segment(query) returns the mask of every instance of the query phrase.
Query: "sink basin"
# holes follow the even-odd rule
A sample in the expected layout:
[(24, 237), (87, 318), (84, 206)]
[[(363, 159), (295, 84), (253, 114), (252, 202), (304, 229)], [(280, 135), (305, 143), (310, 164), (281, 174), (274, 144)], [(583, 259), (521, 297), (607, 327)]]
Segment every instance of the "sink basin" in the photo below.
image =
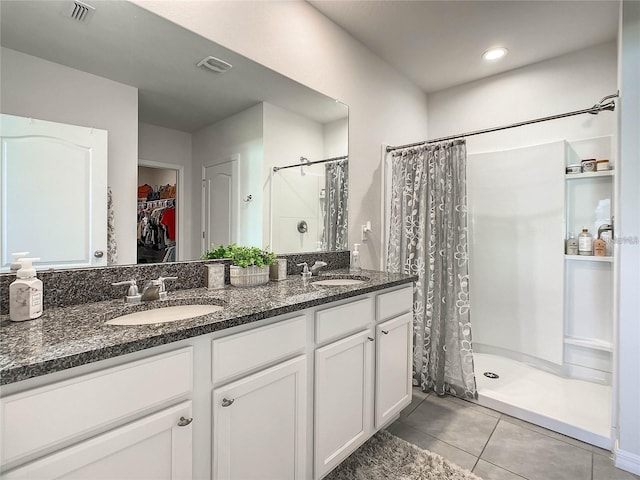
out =
[(313, 281), (313, 285), (324, 286), (351, 286), (366, 283), (369, 279), (368, 277), (352, 275), (344, 275), (330, 276), (329, 275), (320, 277), (320, 279)]
[(344, 286), (362, 284), (366, 282), (364, 280), (352, 279), (330, 279), (326, 280), (322, 280), (313, 282), (314, 285), (327, 286)]
[(223, 307), (218, 305), (179, 305), (174, 306), (158, 308), (137, 312), (117, 317), (106, 321), (105, 323), (111, 325), (140, 325), (157, 324), (170, 322), (187, 319), (209, 314), (223, 309)]

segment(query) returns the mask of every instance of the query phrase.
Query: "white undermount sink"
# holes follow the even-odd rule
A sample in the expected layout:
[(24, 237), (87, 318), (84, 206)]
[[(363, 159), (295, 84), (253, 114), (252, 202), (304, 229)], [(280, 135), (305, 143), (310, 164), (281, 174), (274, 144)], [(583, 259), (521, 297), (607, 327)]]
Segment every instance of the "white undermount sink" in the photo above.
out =
[(330, 279), (314, 281), (312, 285), (327, 286), (350, 286), (355, 285), (362, 284), (366, 282), (366, 280), (351, 278), (332, 278)]
[(180, 305), (176, 306), (165, 307), (142, 311), (120, 316), (106, 321), (105, 323), (111, 325), (120, 325), (124, 326), (131, 325), (140, 325), (157, 324), (170, 322), (187, 319), (209, 314), (223, 309), (223, 307), (218, 305)]

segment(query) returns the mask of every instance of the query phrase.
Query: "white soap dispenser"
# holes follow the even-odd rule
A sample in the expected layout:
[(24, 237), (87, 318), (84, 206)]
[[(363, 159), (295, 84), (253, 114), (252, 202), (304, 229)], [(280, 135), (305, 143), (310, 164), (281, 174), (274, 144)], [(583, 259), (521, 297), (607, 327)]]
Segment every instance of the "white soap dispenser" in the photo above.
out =
[(360, 253), (358, 250), (359, 244), (354, 244), (354, 248), (351, 253), (350, 265), (349, 274), (359, 274), (361, 271)]
[(13, 260), (10, 265), (10, 271), (13, 272), (17, 272), (21, 267), (21, 265), (19, 261), (20, 258), (24, 258), (28, 256), (30, 252), (17, 252), (15, 253), (11, 253)]
[(21, 321), (34, 319), (40, 317), (43, 311), (43, 282), (36, 277), (36, 272), (31, 263), (41, 260), (38, 258), (21, 258), (17, 260), (21, 264), (21, 268), (16, 273), (16, 280), (9, 286), (9, 318), (13, 321)]

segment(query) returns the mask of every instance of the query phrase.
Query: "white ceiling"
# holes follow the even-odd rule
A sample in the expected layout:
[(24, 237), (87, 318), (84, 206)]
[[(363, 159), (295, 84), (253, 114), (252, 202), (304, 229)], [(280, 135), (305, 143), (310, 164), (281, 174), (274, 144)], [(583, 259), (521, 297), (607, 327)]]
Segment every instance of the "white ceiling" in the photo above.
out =
[[(349, 108), (328, 97), (128, 2), (107, 0), (87, 0), (97, 10), (86, 24), (70, 19), (66, 14), (72, 4), (71, 0), (0, 0), (1, 40), (2, 46), (138, 88), (140, 121), (188, 132), (193, 132), (261, 102), (267, 102), (323, 123), (346, 117)], [(218, 75), (195, 65), (209, 54), (233, 64), (233, 69)]]
[[(503, 72), (615, 39), (617, 35), (619, 2), (615, 0), (605, 1), (537, 1), (521, 0), (499, 1), (473, 1), (339, 0), (306, 0), (314, 7), (427, 92), (433, 92)], [(505, 46), (510, 53), (502, 60), (490, 64), (480, 58), (483, 51), (494, 46)]]

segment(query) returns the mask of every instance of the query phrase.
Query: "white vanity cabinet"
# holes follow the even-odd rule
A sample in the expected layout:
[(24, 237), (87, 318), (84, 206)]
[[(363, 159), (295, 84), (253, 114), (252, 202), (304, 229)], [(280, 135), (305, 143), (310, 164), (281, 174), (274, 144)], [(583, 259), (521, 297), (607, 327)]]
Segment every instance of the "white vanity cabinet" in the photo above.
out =
[[(214, 385), (225, 379), (258, 370), (237, 380), (214, 388), (212, 400), (213, 415), (212, 476), (214, 480), (238, 480), (253, 479), (276, 480), (302, 480), (306, 478), (307, 432), (307, 366), (306, 343), (307, 319), (305, 315), (212, 341)], [(296, 355), (286, 361), (281, 360), (292, 355)]]
[(4, 480), (35, 479), (86, 480), (114, 479), (123, 480), (145, 479), (162, 480), (183, 480), (192, 478), (192, 459), (191, 402), (184, 403), (130, 423), (109, 432), (37, 460), (2, 475)]
[[(78, 479), (119, 478), (188, 479), (192, 477), (192, 404), (187, 398), (192, 389), (192, 349), (188, 347), (165, 353), (3, 397), (0, 401), (2, 478), (13, 479), (51, 478)], [(22, 465), (12, 470), (14, 464)]]
[(411, 400), (412, 287), (398, 286), (211, 333), (7, 385), (0, 397), (0, 478), (12, 480), (42, 478), (83, 479), (121, 479), (300, 480), (321, 479), (377, 431), (390, 423)]
[(365, 441), (399, 414), (401, 410), (411, 402), (412, 301), (412, 287), (407, 287), (315, 312), (315, 328), (316, 344), (329, 343), (316, 349), (315, 354), (314, 456), (315, 479), (322, 478)]

